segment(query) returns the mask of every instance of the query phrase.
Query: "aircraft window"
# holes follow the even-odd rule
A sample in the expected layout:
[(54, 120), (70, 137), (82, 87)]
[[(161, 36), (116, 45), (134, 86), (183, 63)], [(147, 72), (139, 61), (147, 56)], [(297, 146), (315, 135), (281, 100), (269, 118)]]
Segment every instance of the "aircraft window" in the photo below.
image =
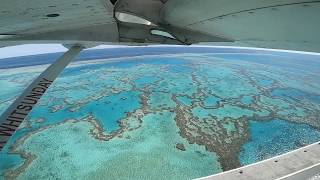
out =
[(45, 16), (50, 17), (57, 17), (61, 15), (59, 14), (53, 13), (55, 14), (48, 14)]
[(0, 39), (9, 38), (15, 35), (7, 34), (0, 34)]
[(131, 23), (142, 24), (150, 26), (154, 26), (156, 25), (151, 22), (143, 18), (139, 17), (135, 15), (130, 14), (121, 12), (117, 12), (116, 11), (115, 16), (119, 21), (124, 22)]
[(173, 39), (177, 39), (169, 33), (165, 31), (153, 29), (152, 31), (151, 29), (151, 34), (156, 35), (162, 36)]
[(110, 0), (113, 5), (115, 4), (117, 0)]

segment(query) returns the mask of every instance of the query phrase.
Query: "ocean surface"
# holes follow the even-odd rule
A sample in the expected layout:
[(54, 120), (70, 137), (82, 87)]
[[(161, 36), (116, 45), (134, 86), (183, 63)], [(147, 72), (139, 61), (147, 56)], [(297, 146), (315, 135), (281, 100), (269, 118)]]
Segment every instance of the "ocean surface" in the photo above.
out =
[[(214, 174), (256, 162), (320, 141), (320, 56), (294, 53), (240, 49), (188, 47), (134, 47), (85, 51), (71, 64), (63, 72), (54, 82), (0, 154), (0, 179), (97, 179), (105, 177), (113, 179), (190, 179)], [(61, 54), (48, 54), (4, 59), (0, 60), (0, 115), (33, 79)]]

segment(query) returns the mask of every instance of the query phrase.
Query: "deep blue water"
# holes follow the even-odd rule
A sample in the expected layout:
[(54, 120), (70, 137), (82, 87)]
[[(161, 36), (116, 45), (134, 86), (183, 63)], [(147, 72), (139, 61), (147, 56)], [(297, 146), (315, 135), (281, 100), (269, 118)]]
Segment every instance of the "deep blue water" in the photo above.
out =
[[(270, 54), (270, 52), (261, 50), (245, 49), (225, 48), (203, 47), (172, 46), (166, 47), (140, 47), (126, 48), (124, 51), (124, 48), (110, 48), (106, 49), (86, 50), (82, 51), (78, 56), (75, 61), (81, 61), (101, 59), (115, 58), (120, 57), (128, 57), (144, 55), (155, 55), (168, 54), (191, 53), (251, 53), (249, 54), (263, 53)], [(274, 57), (276, 56), (280, 56), (280, 59), (285, 57), (290, 59), (291, 61), (298, 62), (301, 67), (304, 67), (304, 63), (308, 63), (306, 64), (317, 67), (319, 61), (319, 57), (315, 55), (281, 52), (272, 52), (274, 56), (270, 56), (270, 58), (265, 59), (261, 59), (254, 56), (242, 55), (237, 54), (228, 56), (224, 55), (215, 55), (216, 57), (223, 56), (223, 58), (227, 58), (236, 60), (240, 58), (246, 60), (254, 62), (276, 65), (278, 59)], [(52, 53), (37, 55), (26, 56), (0, 59), (0, 69), (14, 68), (16, 67), (31, 66), (45, 64), (49, 64), (55, 61), (59, 57), (64, 53), (60, 53)], [(282, 61), (278, 61), (281, 65), (285, 66)], [(301, 61), (302, 58), (305, 61)]]
[(281, 97), (285, 99), (290, 98), (296, 100), (300, 100), (304, 98), (305, 98), (311, 101), (318, 103), (320, 103), (320, 95), (316, 94), (312, 94), (298, 89), (290, 88), (284, 88), (280, 89), (274, 89), (271, 93), (272, 96), (277, 97)]
[(237, 53), (229, 54), (214, 54), (210, 55), (213, 57), (217, 57), (233, 61), (247, 61), (252, 63), (256, 63), (260, 64), (267, 65), (274, 67), (282, 68), (288, 70), (300, 71), (301, 70), (307, 70), (310, 72), (316, 73), (320, 73), (319, 67), (319, 63), (320, 59), (319, 56), (313, 55), (300, 55), (293, 53), (275, 52), (271, 51), (267, 53), (263, 52), (259, 52), (264, 54), (262, 55), (258, 53), (249, 53), (235, 54)]
[(244, 145), (239, 158), (242, 165), (246, 165), (252, 163), (278, 155), (282, 154), (283, 152), (287, 152), (298, 148), (315, 142), (320, 139), (320, 132), (314, 128), (306, 124), (299, 124), (277, 119), (269, 121), (256, 121), (252, 120), (249, 122), (249, 126), (251, 135), (250, 141)]

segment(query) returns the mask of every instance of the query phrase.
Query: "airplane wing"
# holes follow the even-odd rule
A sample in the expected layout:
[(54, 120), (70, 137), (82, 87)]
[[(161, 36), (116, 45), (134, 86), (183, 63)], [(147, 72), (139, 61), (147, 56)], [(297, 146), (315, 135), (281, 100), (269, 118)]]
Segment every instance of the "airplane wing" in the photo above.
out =
[(92, 44), (112, 44), (116, 43), (129, 44), (193, 44), (197, 43), (231, 45), (287, 49), (320, 52), (320, 42), (318, 17), (320, 17), (320, 1), (304, 0), (279, 0), (275, 1), (265, 0), (258, 1), (254, 0), (241, 0), (237, 1), (227, 0), (110, 0), (70, 0), (66, 1), (56, 0), (49, 1), (43, 0), (24, 1), (14, 0), (3, 0), (0, 7), (0, 46), (29, 43), (37, 43)]
[(37, 0), (30, 1), (8, 0), (2, 0), (0, 8), (0, 40), (4, 43), (13, 43), (44, 42), (62, 42), (85, 41), (97, 41), (114, 42), (118, 41), (118, 33), (117, 24), (113, 16), (113, 6), (110, 1), (94, 0), (87, 1), (85, 0), (70, 0), (66, 1), (56, 0), (49, 1)]
[(162, 10), (162, 16), (165, 21), (175, 26), (216, 36), (224, 37), (238, 43), (245, 44), (256, 47), (288, 49), (310, 51), (314, 51), (319, 52), (320, 44), (320, 37), (318, 33), (320, 26), (319, 20), (320, 14), (320, 1), (292, 0), (259, 0), (238, 0), (240, 1), (227, 0), (169, 0)]

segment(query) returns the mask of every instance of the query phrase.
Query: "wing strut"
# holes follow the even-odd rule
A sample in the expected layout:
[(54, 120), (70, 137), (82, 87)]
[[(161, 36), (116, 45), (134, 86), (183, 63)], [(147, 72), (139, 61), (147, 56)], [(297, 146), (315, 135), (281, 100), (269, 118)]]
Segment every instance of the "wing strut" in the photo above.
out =
[(56, 78), (65, 68), (81, 51), (83, 47), (79, 45), (75, 45), (70, 48), (65, 54), (52, 64), (34, 80), (0, 117), (0, 152), (9, 139), (14, 133), (19, 126), (31, 111), (33, 107), (34, 107), (45, 92)]

